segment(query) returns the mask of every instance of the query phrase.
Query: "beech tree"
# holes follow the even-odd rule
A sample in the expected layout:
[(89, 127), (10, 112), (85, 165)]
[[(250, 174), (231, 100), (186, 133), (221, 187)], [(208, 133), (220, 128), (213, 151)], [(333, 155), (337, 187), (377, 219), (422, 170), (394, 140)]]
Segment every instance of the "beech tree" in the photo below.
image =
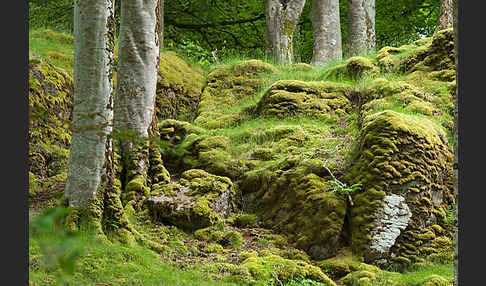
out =
[[(118, 132), (133, 132), (136, 138), (150, 138), (156, 132), (157, 120), (154, 113), (161, 32), (162, 28), (161, 17), (162, 1), (158, 0), (121, 1), (121, 15), (118, 56), (117, 79), (114, 126)], [(150, 167), (149, 157), (150, 153), (150, 141), (146, 140), (138, 141), (123, 137), (119, 139), (122, 162), (123, 174), (121, 179), (124, 193), (124, 202), (143, 197), (149, 193), (151, 182), (148, 175)], [(157, 152), (158, 148), (152, 148), (152, 152)]]
[(313, 28), (313, 35), (314, 45), (313, 54), (311, 62), (316, 65), (324, 65), (334, 60), (342, 60), (341, 30), (339, 8), (339, 0), (313, 0), (312, 7), (311, 17)]
[(453, 26), (453, 0), (441, 0), (440, 11), (436, 29), (435, 32), (445, 29), (454, 27)]
[(353, 56), (361, 54), (369, 54), (374, 52), (376, 40), (375, 31), (375, 0), (348, 0), (348, 29), (346, 45), (346, 56)]
[(305, 0), (266, 0), (265, 4), (266, 34), (266, 47), (268, 57), (278, 63), (292, 63), (294, 55), (293, 52), (293, 36), (303, 9), (305, 4)]
[(100, 184), (100, 180), (105, 161), (105, 153), (108, 134), (111, 130), (110, 125), (113, 112), (110, 106), (112, 100), (113, 86), (111, 78), (113, 70), (114, 22), (114, 10), (113, 1), (99, 0), (86, 0), (84, 1), (75, 1), (74, 16), (74, 97), (73, 120), (72, 141), (69, 162), (69, 167), (65, 190), (70, 206), (86, 208), (95, 196)]
[[(72, 139), (68, 164), (68, 173), (65, 189), (65, 195), (73, 211), (66, 221), (66, 225), (72, 228), (84, 226), (103, 234), (106, 228), (114, 230), (126, 230), (128, 224), (123, 215), (123, 210), (120, 199), (120, 185), (116, 177), (113, 141), (110, 137), (112, 130), (113, 106), (113, 73), (114, 69), (113, 58), (115, 31), (114, 8), (113, 1), (99, 0), (75, 1), (74, 16), (74, 100), (72, 134)], [(107, 220), (111, 223), (101, 223)]]

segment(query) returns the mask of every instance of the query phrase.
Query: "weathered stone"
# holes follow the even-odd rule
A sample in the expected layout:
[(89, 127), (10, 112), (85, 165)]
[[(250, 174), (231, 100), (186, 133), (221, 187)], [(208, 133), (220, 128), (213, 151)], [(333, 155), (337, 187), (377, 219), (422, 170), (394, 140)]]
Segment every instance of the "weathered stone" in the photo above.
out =
[(234, 194), (233, 185), (229, 178), (216, 176), (199, 169), (192, 169), (183, 173), (179, 183), (173, 183), (160, 186), (146, 199), (145, 203), (154, 219), (169, 223), (187, 229), (196, 229), (206, 227), (214, 224), (229, 216), (233, 209), (232, 200)]

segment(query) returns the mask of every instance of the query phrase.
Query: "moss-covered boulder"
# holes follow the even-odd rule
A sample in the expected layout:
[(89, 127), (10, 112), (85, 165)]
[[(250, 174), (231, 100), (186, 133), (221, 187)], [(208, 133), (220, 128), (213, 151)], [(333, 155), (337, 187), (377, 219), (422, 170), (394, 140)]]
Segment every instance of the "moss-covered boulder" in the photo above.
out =
[(226, 136), (213, 136), (204, 134), (206, 130), (186, 122), (168, 119), (160, 122), (159, 127), (160, 139), (165, 142), (163, 155), (167, 166), (171, 172), (180, 173), (186, 170), (195, 168), (202, 169), (213, 174), (228, 177), (231, 179), (235, 179), (245, 172), (247, 168), (244, 161), (235, 159), (231, 155), (228, 150), (230, 141)]
[(251, 210), (258, 213), (264, 225), (278, 230), (286, 235), (297, 247), (306, 251), (313, 259), (325, 259), (335, 254), (339, 248), (340, 236), (344, 223), (347, 206), (346, 199), (337, 193), (328, 182), (331, 178), (329, 174), (323, 166), (325, 162), (319, 159), (309, 159), (301, 161), (300, 157), (291, 158), (270, 166), (245, 173), (243, 177), (238, 183), (244, 197), (245, 205), (251, 206)]
[(69, 148), (71, 139), (70, 128), (72, 117), (73, 85), (73, 79), (64, 70), (57, 68), (45, 60), (31, 53), (29, 59), (29, 139), (29, 159), (28, 163), (30, 204), (35, 205), (37, 201), (51, 200), (62, 196), (65, 181), (67, 173), (67, 162), (69, 155)]
[(265, 93), (258, 103), (256, 109), (256, 114), (265, 116), (267, 115), (276, 116), (281, 118), (285, 117), (298, 115), (313, 116), (322, 119), (338, 118), (344, 116), (351, 110), (352, 106), (350, 99), (353, 95), (353, 89), (350, 85), (330, 82), (307, 82), (291, 80), (281, 80), (273, 84)]
[(204, 74), (201, 69), (190, 65), (174, 52), (170, 51), (160, 53), (160, 62), (158, 76), (156, 96), (156, 111), (158, 119), (177, 119), (190, 121), (194, 119), (204, 83)]
[(377, 73), (379, 70), (372, 59), (358, 56), (356, 56), (348, 59), (342, 64), (333, 67), (324, 73), (323, 79), (338, 79), (345, 78), (355, 80), (370, 74)]
[(246, 282), (252, 285), (261, 282), (269, 283), (273, 285), (279, 281), (283, 283), (296, 279), (310, 279), (321, 283), (327, 286), (335, 286), (336, 284), (325, 274), (318, 267), (301, 260), (292, 260), (281, 257), (277, 255), (265, 252), (259, 255), (256, 253), (249, 253), (245, 255), (244, 259), (239, 266), (243, 270), (243, 273), (249, 273)]
[(200, 169), (191, 169), (183, 173), (178, 183), (172, 183), (159, 186), (153, 190), (151, 195), (145, 200), (145, 204), (148, 208), (152, 217), (156, 220), (169, 223), (185, 229), (196, 229), (206, 227), (217, 223), (230, 215), (233, 209), (232, 198), (234, 194), (233, 184), (229, 178), (212, 175)]
[(201, 100), (198, 106), (198, 115), (195, 121), (196, 124), (205, 128), (218, 128), (235, 125), (247, 118), (248, 114), (244, 112), (239, 112), (227, 113), (239, 100), (254, 96), (264, 83), (260, 76), (262, 73), (272, 73), (276, 71), (276, 68), (269, 64), (259, 60), (249, 60), (230, 65), (217, 66), (211, 70), (207, 77), (207, 83), (201, 96)]
[(452, 28), (448, 29), (445, 29), (438, 32), (432, 37), (432, 41), (428, 44), (421, 46), (399, 60), (398, 64), (397, 64), (399, 71), (408, 73), (420, 70), (428, 72), (444, 70), (455, 70), (454, 43), (454, 33)]
[(358, 145), (358, 152), (354, 164), (347, 175), (347, 181), (363, 183), (363, 190), (354, 195), (354, 205), (350, 210), (351, 245), (354, 253), (363, 254), (366, 261), (376, 261), (382, 259), (405, 263), (415, 262), (425, 255), (434, 238), (433, 225), (439, 225), (443, 228), (447, 226), (443, 216), (439, 215), (442, 211), (451, 209), (453, 201), (452, 188), (452, 152), (442, 128), (426, 118), (403, 114), (392, 111), (384, 111), (367, 116), (364, 121)]

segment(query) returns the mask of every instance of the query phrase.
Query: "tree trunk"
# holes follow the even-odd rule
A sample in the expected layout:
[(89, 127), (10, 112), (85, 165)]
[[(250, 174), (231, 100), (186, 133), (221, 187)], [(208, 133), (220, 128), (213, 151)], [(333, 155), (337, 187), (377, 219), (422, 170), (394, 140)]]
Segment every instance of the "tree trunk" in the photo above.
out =
[(111, 131), (109, 126), (114, 111), (108, 108), (109, 104), (112, 99), (113, 85), (112, 81), (113, 67), (114, 29), (114, 10), (113, 1), (108, 0), (87, 0), (83, 1), (75, 1), (74, 11), (74, 99), (72, 139), (65, 193), (71, 207), (87, 208), (95, 196), (100, 185), (100, 181), (105, 161), (105, 153), (107, 141), (107, 134)]
[[(115, 102), (115, 127), (118, 132), (134, 132), (135, 138), (149, 138), (149, 128), (153, 122), (159, 53), (161, 30), (161, 2), (157, 0), (122, 0), (121, 5), (121, 17), (119, 43), (117, 75), (117, 86)], [(137, 200), (149, 194), (150, 190), (150, 181), (148, 177), (149, 165), (149, 140), (133, 140), (123, 137), (119, 139), (121, 150), (123, 173), (122, 182), (124, 190), (123, 201)]]
[(292, 63), (293, 59), (293, 35), (305, 4), (305, 0), (266, 0), (265, 4), (266, 22), (266, 44), (268, 57), (278, 63)]
[(456, 80), (456, 94), (454, 104), (454, 151), (454, 189), (455, 205), (454, 216), (455, 218), (453, 226), (454, 236), (454, 278), (453, 285), (455, 286), (459, 285), (458, 258), (458, 245), (459, 241), (458, 238), (459, 218), (458, 214), (459, 204), (459, 169), (459, 160), (458, 156), (459, 146), (459, 139), (458, 135), (459, 121), (458, 106), (460, 93), (459, 88), (459, 52), (458, 21), (459, 23), (458, 14), (458, 0), (454, 0), (453, 4), (454, 18), (453, 16), (454, 32), (455, 54)]
[(342, 60), (341, 26), (340, 25), (339, 0), (313, 0), (312, 5), (312, 21), (313, 29), (314, 47), (313, 56), (311, 62), (316, 65), (325, 65), (335, 60)]
[(348, 30), (346, 46), (346, 54), (348, 57), (363, 54), (370, 54), (374, 52), (376, 39), (375, 34), (375, 0), (348, 0)]
[(454, 27), (453, 26), (453, 0), (441, 0), (440, 10), (440, 14), (438, 20), (437, 26), (435, 32), (445, 29)]

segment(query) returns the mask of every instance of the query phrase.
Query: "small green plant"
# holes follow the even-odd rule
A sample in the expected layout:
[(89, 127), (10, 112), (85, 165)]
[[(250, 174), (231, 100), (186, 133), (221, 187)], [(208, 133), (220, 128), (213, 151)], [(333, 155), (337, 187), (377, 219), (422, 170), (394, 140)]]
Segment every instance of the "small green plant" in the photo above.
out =
[(360, 183), (354, 184), (348, 187), (347, 185), (335, 179), (333, 180), (329, 180), (328, 183), (334, 186), (334, 191), (335, 191), (339, 194), (345, 196), (352, 195), (350, 194), (361, 189), (362, 188), (362, 184)]

